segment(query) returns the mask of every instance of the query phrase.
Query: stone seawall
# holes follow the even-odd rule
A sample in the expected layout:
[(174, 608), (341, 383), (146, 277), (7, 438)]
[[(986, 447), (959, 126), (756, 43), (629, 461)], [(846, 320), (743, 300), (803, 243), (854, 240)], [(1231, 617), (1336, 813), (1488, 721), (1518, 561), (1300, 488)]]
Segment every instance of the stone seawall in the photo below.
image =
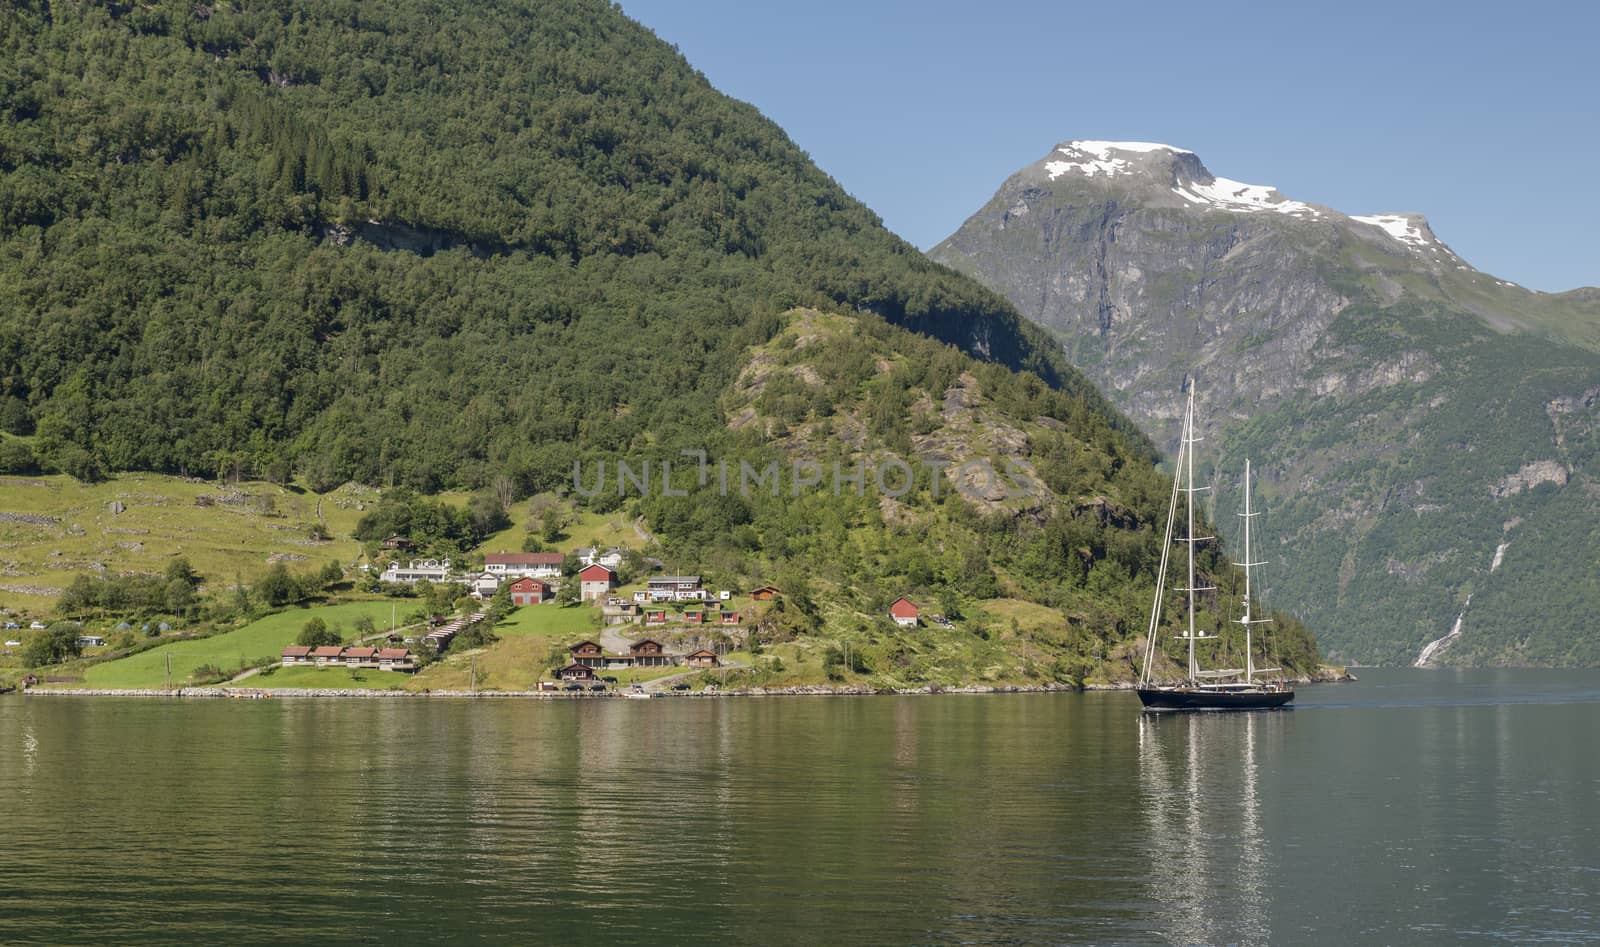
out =
[[(409, 699), (506, 699), (583, 700), (624, 699), (628, 694), (619, 690), (602, 693), (554, 691), (497, 691), (344, 689), (201, 687), (170, 689), (85, 689), (35, 687), (22, 692), (29, 696), (76, 697), (136, 697), (217, 699), (322, 698)], [(1064, 684), (1024, 685), (973, 685), (954, 687), (931, 685), (914, 688), (893, 688), (802, 686), (679, 692), (655, 691), (649, 696), (663, 698), (764, 697), (795, 696), (835, 696), (1038, 693), (1131, 690), (1136, 684), (1120, 682), (1116, 683), (1090, 683), (1080, 687)], [(1295, 683), (1324, 683), (1356, 680), (1344, 668), (1327, 668), (1325, 674), (1297, 679)]]
[[(397, 699), (407, 698), (589, 700), (626, 698), (626, 692), (502, 691), (331, 689), (284, 688), (279, 689), (202, 687), (173, 689), (107, 689), (34, 687), (23, 692), (29, 696), (62, 697), (122, 697), (207, 699), (344, 698)], [(1080, 689), (1066, 685), (1052, 684), (1039, 686), (1002, 686), (928, 687), (897, 689), (807, 686), (679, 692), (654, 691), (652, 697), (679, 699), (684, 698), (796, 696), (846, 696), (1070, 692)]]

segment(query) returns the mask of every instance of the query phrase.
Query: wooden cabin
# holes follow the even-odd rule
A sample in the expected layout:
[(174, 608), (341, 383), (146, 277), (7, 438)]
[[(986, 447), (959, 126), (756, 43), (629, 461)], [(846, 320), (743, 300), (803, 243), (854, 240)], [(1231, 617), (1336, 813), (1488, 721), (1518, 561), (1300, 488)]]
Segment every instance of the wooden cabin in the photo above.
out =
[(663, 646), (658, 642), (651, 639), (644, 639), (630, 645), (630, 656), (636, 666), (647, 667), (669, 666), (672, 662), (670, 658), (665, 654)]
[(700, 649), (688, 655), (686, 659), (686, 664), (691, 667), (700, 668), (715, 668), (720, 666), (720, 659), (716, 653), (708, 649)]
[(592, 668), (604, 667), (605, 657), (601, 645), (593, 641), (585, 640), (569, 648), (573, 663)]
[(556, 675), (560, 680), (572, 682), (593, 682), (596, 678), (594, 669), (582, 664), (574, 663), (557, 670)]

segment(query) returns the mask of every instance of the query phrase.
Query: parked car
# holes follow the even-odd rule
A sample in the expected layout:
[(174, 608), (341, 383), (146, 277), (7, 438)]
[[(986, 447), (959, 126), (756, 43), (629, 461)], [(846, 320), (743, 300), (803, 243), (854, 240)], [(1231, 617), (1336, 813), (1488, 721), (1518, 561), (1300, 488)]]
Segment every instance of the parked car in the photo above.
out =
[(606, 676), (601, 678), (602, 681), (607, 684), (615, 684), (619, 683), (619, 679), (614, 676)]
[(607, 689), (607, 685), (603, 683), (597, 683), (595, 684), (591, 684), (588, 689), (592, 692), (605, 692)]
[(687, 691), (691, 690), (691, 685), (687, 683), (679, 683), (672, 686), (672, 690), (677, 691)]
[(579, 692), (583, 691), (584, 687), (582, 684), (574, 682), (568, 684), (563, 687), (563, 691), (574, 692)]

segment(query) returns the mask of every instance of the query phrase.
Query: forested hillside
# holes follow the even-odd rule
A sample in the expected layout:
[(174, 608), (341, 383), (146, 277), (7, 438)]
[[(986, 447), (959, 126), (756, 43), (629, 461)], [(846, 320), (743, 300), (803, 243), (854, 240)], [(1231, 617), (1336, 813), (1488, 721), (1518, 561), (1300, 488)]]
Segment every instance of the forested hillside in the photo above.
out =
[[(1002, 300), (930, 262), (888, 232), (755, 110), (718, 94), (673, 50), (609, 5), (588, 0), (454, 5), (399, 3), (19, 3), (0, 9), (0, 416), (9, 433), (30, 436), (38, 463), (87, 477), (118, 468), (305, 478), (322, 487), (351, 478), (419, 487), (475, 486), (504, 471), (532, 490), (567, 475), (577, 452), (624, 449), (649, 436), (715, 427), (714, 394), (727, 382), (731, 354), (773, 330), (769, 315), (800, 302), (862, 308), (1096, 398)], [(29, 460), (13, 443), (4, 458), (16, 470)]]
[[(553, 492), (595, 511), (643, 515), (670, 561), (715, 571), (728, 582), (782, 582), (787, 610), (761, 634), (780, 642), (801, 633), (850, 642), (879, 682), (1066, 681), (1127, 672), (1128, 641), (1142, 632), (1167, 492), (1152, 447), (1005, 301), (898, 240), (755, 110), (718, 94), (672, 49), (606, 3), (582, 0), (445, 5), (408, 0), (317, 3), (10, 4), (0, 16), (0, 411), (2, 471), (60, 470), (87, 481), (123, 469), (294, 483), (319, 492), (349, 481), (428, 494), (447, 487), (475, 491), (474, 512)], [(689, 452), (764, 469), (801, 451), (816, 462), (1014, 458), (1044, 485), (1023, 502), (968, 501), (925, 475), (908, 495), (728, 492), (702, 480), (630, 495), (574, 490), (574, 468), (621, 461), (655, 470)], [(907, 593), (966, 621), (914, 634), (894, 631), (881, 609)], [(1265, 647), (1301, 672), (1316, 665), (1315, 643), (1288, 621)], [(1220, 623), (1228, 601), (1216, 599), (1206, 613)], [(1215, 549), (1206, 568), (1231, 576)]]

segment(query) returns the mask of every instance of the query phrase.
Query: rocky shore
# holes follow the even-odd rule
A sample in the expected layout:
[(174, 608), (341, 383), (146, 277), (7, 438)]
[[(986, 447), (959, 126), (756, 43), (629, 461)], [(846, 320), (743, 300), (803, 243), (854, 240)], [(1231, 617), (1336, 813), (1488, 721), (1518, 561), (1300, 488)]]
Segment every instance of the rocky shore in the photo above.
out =
[[(625, 699), (626, 693), (619, 690), (604, 692), (461, 690), (408, 690), (212, 687), (192, 687), (172, 689), (92, 689), (33, 687), (22, 692), (29, 696), (76, 697), (140, 697), (210, 699), (339, 698), (399, 699), (403, 698), (588, 700)], [(816, 685), (764, 688), (745, 688), (679, 692), (656, 691), (651, 697), (671, 698), (833, 696), (1040, 693), (1131, 690), (1136, 686), (1131, 682), (1093, 682), (1080, 687), (1056, 683), (1037, 685), (971, 685), (948, 687), (935, 684), (912, 688), (876, 688), (858, 685), (833, 687)], [(1327, 668), (1327, 673), (1295, 679), (1298, 684), (1352, 681), (1356, 678), (1343, 668)]]

